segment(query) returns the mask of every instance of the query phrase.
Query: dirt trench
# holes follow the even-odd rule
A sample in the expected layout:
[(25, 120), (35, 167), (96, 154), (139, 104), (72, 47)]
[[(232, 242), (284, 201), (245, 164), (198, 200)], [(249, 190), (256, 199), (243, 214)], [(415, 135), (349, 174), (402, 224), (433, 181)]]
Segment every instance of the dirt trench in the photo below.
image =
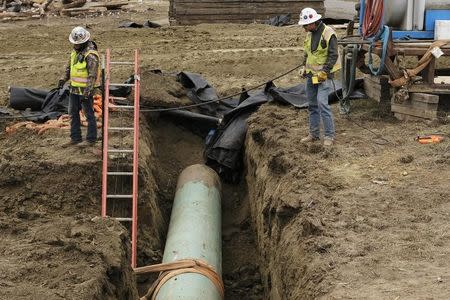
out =
[[(255, 235), (251, 223), (247, 191), (245, 183), (236, 186), (223, 183), (222, 188), (222, 234), (223, 238), (222, 251), (222, 262), (226, 299), (263, 299), (263, 288), (259, 271), (259, 259), (258, 254), (255, 250), (256, 245), (254, 239)], [(182, 170), (190, 165), (203, 163), (203, 152), (204, 136), (199, 132), (193, 133), (188, 124), (181, 122), (175, 118), (163, 117), (148, 117), (149, 125), (151, 129), (155, 147), (155, 165), (152, 166), (158, 187), (158, 195), (162, 213), (166, 219), (170, 219), (170, 212), (174, 197), (177, 179)], [(141, 282), (139, 286), (141, 295), (152, 281)], [(167, 231), (167, 226), (162, 234), (165, 235)]]

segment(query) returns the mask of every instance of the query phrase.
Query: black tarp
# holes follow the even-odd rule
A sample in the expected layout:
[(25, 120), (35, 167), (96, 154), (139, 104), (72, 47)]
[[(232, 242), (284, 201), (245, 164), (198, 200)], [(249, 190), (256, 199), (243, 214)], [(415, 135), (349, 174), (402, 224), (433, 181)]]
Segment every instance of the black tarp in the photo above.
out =
[[(223, 116), (222, 122), (215, 132), (206, 146), (204, 151), (205, 163), (214, 169), (225, 180), (229, 182), (238, 182), (242, 169), (242, 164), (243, 149), (247, 128), (247, 118), (261, 105), (270, 101), (276, 101), (284, 104), (291, 105), (297, 108), (308, 108), (308, 103), (305, 91), (305, 85), (301, 84), (287, 88), (279, 88), (269, 82), (263, 90), (254, 91), (249, 93), (248, 98), (243, 101), (235, 108), (231, 110)], [(360, 89), (356, 89), (350, 98), (353, 99), (366, 98), (365, 94)], [(329, 101), (334, 102), (338, 99), (333, 88), (329, 95)], [(336, 92), (342, 94), (341, 88), (340, 84), (336, 82)], [(362, 79), (356, 84), (362, 85)]]
[(131, 21), (124, 21), (120, 23), (118, 27), (121, 28), (157, 28), (161, 27), (161, 25), (157, 23), (148, 20), (141, 24)]
[[(23, 87), (11, 87), (10, 92), (10, 101), (9, 106), (13, 109), (21, 111), (20, 115), (27, 120), (37, 122), (44, 122), (51, 119), (56, 119), (64, 114), (68, 114), (69, 96), (69, 88), (66, 84), (62, 89), (56, 88), (49, 91)], [(111, 86), (109, 90), (112, 96), (121, 97), (127, 97), (131, 91), (131, 87)], [(133, 83), (133, 76), (130, 76), (124, 83)]]
[(10, 87), (10, 107), (17, 110), (26, 110), (28, 109), (33, 111), (37, 111), (41, 110), (42, 105), (48, 92), (49, 91), (31, 88), (17, 87)]
[(291, 14), (286, 14), (288, 15), (281, 15), (273, 17), (263, 23), (265, 24), (279, 27), (284, 26), (291, 24)]
[[(197, 103), (201, 103), (218, 100), (219, 98), (215, 89), (199, 74), (192, 73), (188, 72), (180, 72), (177, 76), (177, 80), (188, 90), (187, 95), (192, 102)], [(239, 101), (235, 99), (228, 99), (223, 101), (217, 102), (213, 102), (205, 105), (199, 106), (199, 110), (206, 115), (218, 117), (223, 115), (231, 109), (237, 106)]]
[(67, 114), (68, 110), (69, 96), (69, 91), (67, 85), (61, 89), (57, 88), (47, 91), (21, 87), (11, 87), (10, 94), (10, 107), (17, 110), (22, 110), (21, 116), (28, 120), (36, 122), (44, 122), (50, 119), (55, 119), (64, 114)]

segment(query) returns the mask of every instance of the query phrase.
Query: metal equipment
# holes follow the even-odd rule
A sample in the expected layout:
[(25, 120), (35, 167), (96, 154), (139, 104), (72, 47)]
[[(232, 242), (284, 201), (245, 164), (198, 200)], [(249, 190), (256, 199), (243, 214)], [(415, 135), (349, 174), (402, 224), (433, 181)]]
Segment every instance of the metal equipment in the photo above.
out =
[[(344, 85), (344, 92), (351, 89), (354, 84), (354, 75), (357, 66), (366, 75), (365, 82), (366, 95), (381, 102), (390, 102), (392, 97), (392, 111), (399, 115), (409, 115), (417, 117), (432, 119), (438, 116), (437, 112), (439, 99), (421, 95), (416, 95), (412, 97), (411, 93), (426, 93), (432, 95), (450, 95), (450, 84), (442, 84), (435, 79), (437, 75), (450, 75), (450, 70), (435, 70), (435, 61), (441, 56), (450, 56), (450, 41), (440, 40), (436, 42), (435, 37), (442, 36), (446, 32), (439, 26), (446, 26), (450, 20), (450, 1), (422, 0), (360, 0), (359, 7), (359, 36), (350, 35), (338, 42), (344, 46), (342, 77)], [(417, 67), (404, 66), (404, 58), (408, 56), (415, 56), (419, 60)], [(375, 64), (374, 55), (379, 56), (379, 64)], [(341, 103), (347, 99), (345, 94)], [(365, 59), (366, 53), (368, 57), (367, 64)]]

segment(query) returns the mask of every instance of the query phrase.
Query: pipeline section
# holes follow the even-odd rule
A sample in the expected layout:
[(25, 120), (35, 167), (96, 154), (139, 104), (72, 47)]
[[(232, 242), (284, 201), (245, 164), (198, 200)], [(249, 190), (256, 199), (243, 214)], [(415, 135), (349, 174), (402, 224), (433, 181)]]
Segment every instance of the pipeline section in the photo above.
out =
[[(186, 168), (179, 177), (171, 216), (168, 234), (163, 257), (163, 263), (170, 263), (187, 259), (201, 260), (208, 263), (221, 279), (222, 263), (221, 234), (221, 186), (219, 176), (207, 166), (198, 164)], [(209, 277), (197, 273), (183, 273), (170, 279), (162, 285), (156, 296), (156, 300), (170, 300), (174, 299), (193, 300), (217, 300), (222, 298), (221, 292)]]

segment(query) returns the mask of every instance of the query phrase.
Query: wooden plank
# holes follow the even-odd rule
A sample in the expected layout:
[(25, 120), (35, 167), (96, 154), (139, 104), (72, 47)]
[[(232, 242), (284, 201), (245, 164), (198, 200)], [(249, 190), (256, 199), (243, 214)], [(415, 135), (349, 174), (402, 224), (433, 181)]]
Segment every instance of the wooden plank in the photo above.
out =
[(169, 2), (178, 3), (193, 3), (197, 4), (198, 3), (232, 3), (236, 2), (241, 3), (261, 3), (276, 2), (281, 4), (286, 3), (302, 3), (305, 5), (311, 4), (317, 2), (324, 2), (324, 0), (282, 0), (278, 1), (274, 0), (243, 0), (245, 1), (239, 0), (172, 0)]
[(428, 84), (433, 84), (434, 82), (435, 64), (436, 60), (434, 56), (432, 56), (430, 62), (422, 72), (421, 72), (424, 82)]
[(384, 76), (376, 76), (366, 75), (364, 78), (364, 88), (367, 96), (372, 99), (380, 103), (390, 103), (391, 95), (391, 89), (388, 83), (388, 79)]
[(265, 20), (272, 16), (275, 16), (279, 14), (244, 14), (246, 15), (238, 14), (227, 14), (225, 15), (180, 15), (176, 18), (179, 20), (207, 20), (205, 21), (212, 20), (219, 20), (223, 21), (230, 20)]
[(408, 87), (409, 92), (414, 93), (421, 93), (440, 94), (446, 94), (450, 95), (450, 84), (433, 84), (429, 85), (425, 84), (414, 84)]
[(220, 15), (244, 15), (267, 14), (287, 14), (291, 12), (291, 8), (277, 7), (279, 8), (275, 8), (267, 10), (261, 10), (253, 9), (251, 13), (246, 11), (246, 10), (241, 8), (237, 8), (229, 9), (231, 8), (219, 9), (214, 9), (214, 14), (211, 14), (211, 9), (176, 9), (175, 12), (177, 16), (184, 15), (215, 15), (213, 16)]
[(82, 8), (77, 8), (65, 9), (61, 10), (61, 15), (76, 16), (86, 14), (99, 13), (107, 11), (107, 9), (108, 8), (104, 7), (86, 8), (80, 7)]
[(418, 117), (409, 115), (396, 112), (395, 111), (394, 115), (398, 120), (405, 121), (423, 121), (423, 118)]
[(295, 22), (299, 12), (306, 5), (315, 9), (321, 13), (325, 10), (323, 0), (304, 1), (294, 0), (249, 0), (245, 1), (237, 0), (171, 0), (170, 3), (169, 13), (170, 23), (180, 25), (190, 25), (202, 23), (225, 23), (229, 22), (244, 23), (249, 23), (263, 21), (278, 15), (290, 13), (293, 18), (293, 22)]
[(420, 102), (432, 104), (437, 104), (439, 101), (439, 96), (437, 95), (422, 93), (410, 93), (410, 97), (411, 101), (416, 102)]
[[(237, 13), (254, 13), (269, 12), (282, 9), (293, 12), (294, 11), (296, 12), (302, 9), (304, 7), (301, 5), (268, 5), (241, 4), (237, 5), (232, 5), (210, 6), (200, 6), (196, 5), (192, 6), (188, 5), (176, 5), (172, 8), (176, 11), (184, 11), (184, 10), (193, 12), (198, 11), (207, 10), (207, 14), (219, 14), (227, 11), (238, 10)], [(319, 5), (315, 5), (311, 8), (321, 9), (324, 6)]]
[(423, 109), (419, 108), (411, 107), (407, 105), (405, 105), (393, 103), (391, 106), (391, 111), (394, 112), (417, 117), (428, 119), (436, 119), (437, 117), (437, 109), (436, 111)]
[(119, 8), (122, 6), (130, 4), (130, 2), (128, 1), (113, 1), (109, 2), (90, 2), (89, 5), (86, 6), (91, 7), (105, 7), (110, 9)]

